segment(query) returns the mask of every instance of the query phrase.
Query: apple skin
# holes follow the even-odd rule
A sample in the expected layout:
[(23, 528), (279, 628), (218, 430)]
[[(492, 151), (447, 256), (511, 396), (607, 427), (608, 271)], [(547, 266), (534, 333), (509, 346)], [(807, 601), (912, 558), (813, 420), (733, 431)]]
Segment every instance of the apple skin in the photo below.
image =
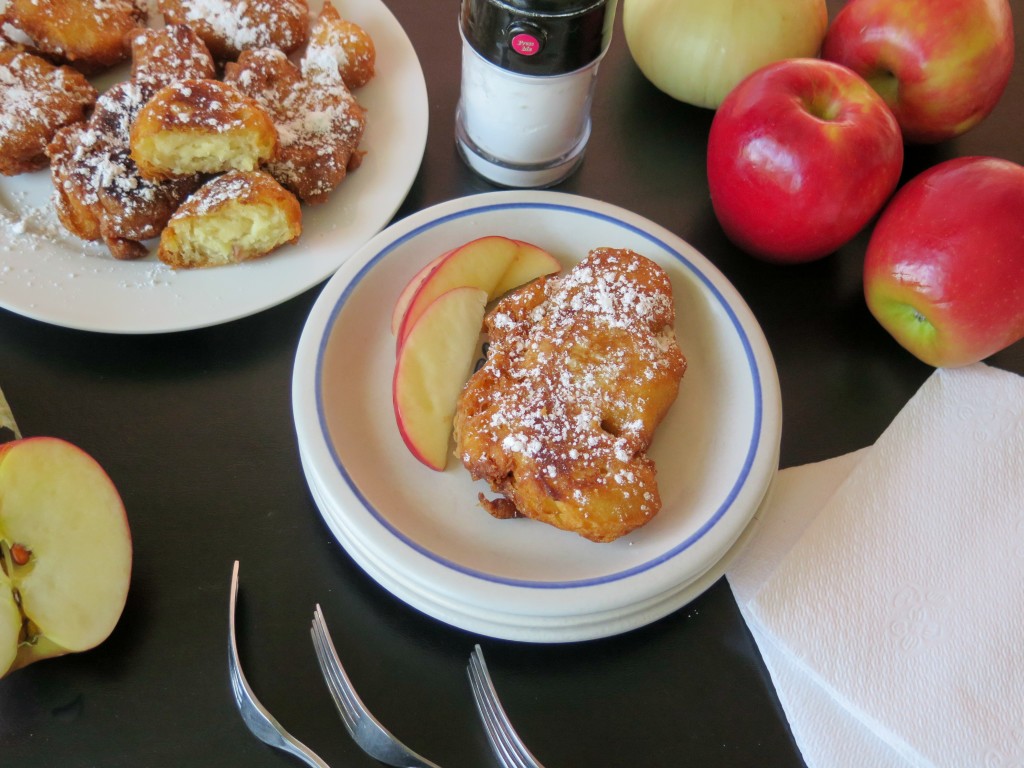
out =
[(125, 604), (130, 581), (132, 557), (131, 536), (122, 500), (108, 475), (91, 456), (70, 443), (53, 437), (32, 437), (0, 444), (0, 582), (0, 676), (41, 660), (91, 649), (106, 639), (119, 620)]
[(755, 257), (778, 263), (801, 263), (825, 257), (853, 238), (880, 210), (898, 184), (903, 163), (903, 143), (898, 124), (883, 100), (862, 78), (844, 66), (816, 59), (791, 59), (766, 66), (747, 77), (728, 94), (713, 118), (708, 144), (707, 169), (712, 205), (724, 232), (734, 244)]
[(426, 276), (421, 279), (404, 312), (397, 336), (399, 346), (419, 317), (435, 299), (452, 288), (464, 286), (472, 286), (482, 289), (489, 295), (516, 258), (519, 248), (515, 240), (501, 236), (489, 235), (476, 238), (454, 249), (438, 261)]
[(397, 337), (399, 333), (408, 308), (420, 287), (426, 279), (442, 261), (443, 261), (454, 251), (450, 250), (436, 257), (417, 272), (404, 287), (395, 304), (392, 315), (391, 326), (392, 335)]
[(489, 300), (494, 300), (515, 289), (539, 277), (556, 273), (563, 268), (555, 257), (545, 250), (531, 243), (516, 239), (517, 253), (514, 260), (493, 289), (489, 293)]
[(450, 441), (459, 394), (470, 374), (478, 346), (488, 295), (486, 291), (474, 286), (464, 285), (453, 288), (434, 299), (413, 323), (400, 341), (392, 383), (392, 401), (399, 432), (406, 446), (415, 458), (435, 471), (443, 471), (447, 465)]
[(852, 0), (841, 9), (828, 29), (822, 48), (822, 58), (848, 66), (869, 81), (890, 105), (900, 125), (906, 141), (912, 143), (935, 143), (962, 134), (984, 119), (997, 104), (1009, 80), (1015, 55), (1011, 11), (1007, 0)]
[(881, 215), (870, 237), (864, 264), (864, 292), (869, 310), (903, 347), (927, 364), (937, 367), (956, 367), (976, 363), (1024, 337), (1024, 166), (1000, 158), (964, 157), (942, 162), (906, 182)]
[(561, 269), (561, 263), (543, 249), (530, 243), (501, 236), (491, 235), (476, 238), (436, 257), (413, 276), (400, 294), (393, 309), (391, 327), (400, 348), (403, 338), (422, 313), (438, 296), (455, 287), (472, 286), (483, 289), (491, 300), (524, 283)]

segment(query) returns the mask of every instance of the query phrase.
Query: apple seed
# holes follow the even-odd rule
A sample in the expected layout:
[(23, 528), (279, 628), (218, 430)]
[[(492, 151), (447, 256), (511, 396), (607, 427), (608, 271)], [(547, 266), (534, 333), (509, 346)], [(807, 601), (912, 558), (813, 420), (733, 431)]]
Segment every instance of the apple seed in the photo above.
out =
[(11, 557), (15, 565), (21, 566), (26, 565), (29, 561), (32, 553), (28, 548), (23, 545), (15, 543), (10, 548)]

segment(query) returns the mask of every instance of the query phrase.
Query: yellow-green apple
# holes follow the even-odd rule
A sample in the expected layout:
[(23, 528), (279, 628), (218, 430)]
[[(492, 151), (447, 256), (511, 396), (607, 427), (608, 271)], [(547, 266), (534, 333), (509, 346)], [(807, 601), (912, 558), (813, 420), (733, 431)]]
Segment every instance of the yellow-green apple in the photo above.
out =
[(33, 437), (0, 444), (0, 676), (45, 658), (92, 649), (108, 637), (123, 611), (129, 587), (132, 561), (131, 535), (122, 500), (108, 475), (92, 457), (66, 441), (50, 437)]
[(470, 374), (477, 351), (488, 294), (481, 288), (463, 285), (453, 288), (434, 299), (419, 316), (400, 340), (393, 379), (393, 404), (399, 431), (406, 445), (416, 458), (431, 468), (440, 471), (446, 467), (458, 396)]
[(392, 326), (399, 343), (426, 308), (440, 295), (455, 287), (472, 286), (484, 290), (490, 300), (525, 282), (560, 269), (559, 261), (543, 250), (529, 243), (500, 236), (484, 236), (468, 242), (438, 257), (416, 273), (399, 296), (392, 314)]
[(1007, 84), (1014, 60), (1013, 26), (1008, 0), (850, 0), (835, 17), (823, 42), (822, 57), (848, 66), (863, 76), (883, 96), (895, 114), (907, 142), (933, 143), (964, 133), (987, 116), (999, 100)]
[(964, 157), (943, 162), (910, 179), (886, 206), (870, 237), (864, 264), (864, 294), (871, 313), (902, 346), (926, 363), (938, 367), (955, 367), (977, 362), (1024, 337), (1024, 167), (1007, 160), (983, 157)]
[(817, 56), (828, 24), (826, 0), (747, 0), (743, 2), (716, 2), (712, 0), (623, 0), (622, 20), (624, 35), (631, 54), (638, 67), (655, 86), (676, 99), (702, 107), (716, 109), (728, 92), (750, 73), (770, 63), (784, 59)]
[(738, 247), (759, 258), (780, 263), (805, 262), (826, 256), (850, 240), (877, 214), (898, 184), (903, 163), (903, 143), (896, 119), (879, 95), (858, 75), (844, 66), (818, 59), (793, 59), (766, 66), (749, 76), (728, 94), (713, 118), (708, 141), (707, 170), (712, 207), (725, 233)]

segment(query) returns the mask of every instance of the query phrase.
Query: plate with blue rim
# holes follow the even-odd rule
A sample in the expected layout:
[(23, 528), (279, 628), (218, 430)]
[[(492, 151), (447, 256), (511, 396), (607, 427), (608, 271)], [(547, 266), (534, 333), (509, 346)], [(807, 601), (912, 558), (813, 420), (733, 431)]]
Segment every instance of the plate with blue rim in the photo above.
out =
[[(737, 290), (708, 259), (672, 232), (625, 209), (588, 198), (551, 191), (502, 191), (460, 198), (419, 211), (383, 230), (346, 262), (325, 286), (311, 311), (298, 344), (293, 373), (293, 415), (303, 469), (319, 511), (344, 548), (368, 574), (396, 596), (424, 613), (461, 628), (515, 640), (570, 641), (614, 634), (654, 620), (680, 607), (706, 589), (747, 535), (777, 471), (781, 430), (781, 401), (775, 364), (759, 324)], [(389, 320), (399, 293), (419, 269), (443, 252), (487, 234), (529, 241), (557, 257), (567, 269), (596, 247), (630, 248), (660, 263), (671, 279), (676, 309), (676, 336), (689, 364), (678, 397), (655, 434), (649, 454), (657, 466), (662, 509), (647, 525), (612, 543), (598, 544), (527, 518), (496, 520), (478, 505), (478, 494), (489, 489), (472, 479), (454, 456), (441, 473), (425, 467), (408, 451), (397, 428), (391, 393), (396, 351)]]

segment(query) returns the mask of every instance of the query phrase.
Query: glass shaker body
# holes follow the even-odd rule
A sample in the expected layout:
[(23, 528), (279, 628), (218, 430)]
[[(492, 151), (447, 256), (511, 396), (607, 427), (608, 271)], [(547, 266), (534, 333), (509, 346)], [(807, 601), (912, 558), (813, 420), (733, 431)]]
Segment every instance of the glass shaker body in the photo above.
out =
[[(589, 1), (567, 9), (564, 2), (555, 16), (556, 3), (521, 0), (464, 0), (464, 13), (459, 27), (462, 34), (462, 85), (456, 118), (456, 142), (462, 158), (477, 173), (497, 184), (509, 187), (547, 187), (564, 180), (580, 163), (591, 131), (591, 107), (598, 69), (609, 39), (614, 3)], [(497, 20), (488, 16), (476, 26), (467, 22), (467, 5), (498, 7)]]

